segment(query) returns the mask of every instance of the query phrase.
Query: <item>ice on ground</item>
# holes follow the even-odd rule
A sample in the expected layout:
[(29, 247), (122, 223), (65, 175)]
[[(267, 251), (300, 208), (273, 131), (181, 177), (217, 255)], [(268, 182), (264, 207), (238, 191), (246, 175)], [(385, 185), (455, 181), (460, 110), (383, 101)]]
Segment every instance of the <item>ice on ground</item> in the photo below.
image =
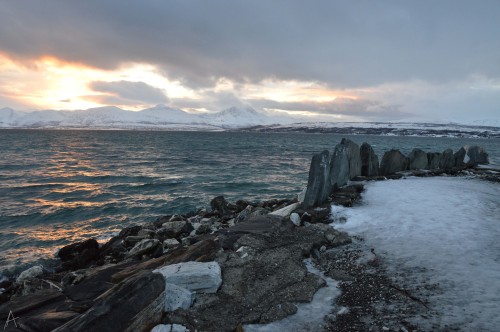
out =
[(296, 313), (281, 320), (266, 324), (249, 324), (244, 326), (245, 332), (265, 332), (286, 331), (290, 332), (309, 331), (324, 331), (325, 316), (329, 314), (335, 307), (335, 299), (342, 293), (338, 287), (338, 282), (331, 278), (325, 276), (323, 272), (314, 267), (311, 259), (306, 259), (304, 262), (308, 271), (321, 277), (326, 281), (327, 286), (320, 289), (315, 293), (311, 302), (307, 303), (296, 304), (298, 309)]
[(430, 290), (430, 306), (441, 314), (438, 322), (434, 322), (442, 326), (455, 326), (465, 331), (496, 331), (500, 325), (500, 223), (500, 185), (476, 179), (438, 177), (440, 178), (413, 178), (394, 181), (375, 182), (367, 184), (361, 205), (353, 208), (340, 210), (337, 206), (333, 212), (347, 216), (347, 223), (335, 224), (335, 228), (343, 230), (353, 235), (360, 235), (364, 237), (367, 244), (383, 257), (395, 275), (405, 275), (405, 279), (399, 282), (409, 282), (414, 286), (433, 284), (439, 287), (434, 291)]

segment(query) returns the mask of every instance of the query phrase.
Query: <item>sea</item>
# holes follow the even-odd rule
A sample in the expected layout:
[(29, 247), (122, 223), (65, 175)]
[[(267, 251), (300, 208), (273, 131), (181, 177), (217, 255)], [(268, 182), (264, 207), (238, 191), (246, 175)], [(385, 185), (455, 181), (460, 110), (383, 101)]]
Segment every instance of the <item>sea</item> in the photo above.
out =
[(194, 132), (100, 130), (13, 130), (0, 130), (0, 274), (12, 275), (33, 264), (48, 264), (62, 246), (80, 240), (92, 237), (104, 242), (123, 228), (132, 224), (153, 221), (164, 215), (189, 212), (208, 207), (210, 199), (221, 194), (231, 201), (242, 199), (257, 201), (275, 198), (293, 198), (306, 186), (309, 166), (312, 155), (326, 149), (332, 150), (344, 136), (358, 143), (369, 142), (380, 157), (386, 149), (397, 148), (407, 155), (414, 147), (429, 152), (441, 152), (447, 148), (456, 150), (465, 145), (481, 145), (490, 155), (490, 163), (500, 166), (500, 139), (392, 136), (373, 136), (300, 133)]

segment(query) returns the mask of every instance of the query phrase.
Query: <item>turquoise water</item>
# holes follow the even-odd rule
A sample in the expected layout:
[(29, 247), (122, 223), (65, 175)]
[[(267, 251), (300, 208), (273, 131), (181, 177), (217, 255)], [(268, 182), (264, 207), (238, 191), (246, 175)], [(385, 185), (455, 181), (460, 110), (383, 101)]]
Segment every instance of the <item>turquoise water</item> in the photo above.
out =
[[(333, 149), (343, 136), (329, 134), (210, 132), (100, 131), (4, 130), (0, 130), (0, 273), (11, 271), (40, 258), (52, 256), (60, 246), (83, 238), (96, 237), (104, 241), (127, 224), (154, 220), (161, 215), (190, 211), (206, 206), (214, 196), (223, 195), (230, 199), (262, 200), (276, 197), (291, 198), (306, 185), (310, 159), (313, 154), (325, 149)], [(371, 144), (379, 155), (390, 148), (399, 148), (405, 154), (415, 147), (428, 151), (441, 151), (450, 147), (455, 150), (466, 144), (483, 145), (490, 154), (492, 163), (500, 165), (500, 139), (463, 139), (374, 136), (347, 136), (359, 144), (366, 141)]]

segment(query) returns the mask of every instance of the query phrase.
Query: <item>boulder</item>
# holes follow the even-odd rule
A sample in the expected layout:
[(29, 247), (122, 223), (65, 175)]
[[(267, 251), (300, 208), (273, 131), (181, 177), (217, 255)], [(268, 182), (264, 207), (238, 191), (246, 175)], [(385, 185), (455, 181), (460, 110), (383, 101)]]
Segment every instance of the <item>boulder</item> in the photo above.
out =
[(373, 149), (369, 143), (363, 143), (360, 148), (361, 166), (361, 175), (370, 177), (374, 176), (378, 176), (379, 168), (379, 160)]
[(111, 239), (101, 247), (100, 252), (100, 259), (105, 260), (103, 259), (107, 256), (111, 257), (116, 260), (120, 260), (124, 257), (127, 252), (127, 248), (125, 247), (121, 238), (117, 236)]
[(461, 168), (465, 167), (468, 162), (469, 162), (469, 158), (464, 147), (461, 147), (454, 155), (454, 159), (455, 163), (454, 166), (457, 167)]
[[(9, 302), (0, 305), (0, 317), (2, 317), (2, 327), (4, 327), (4, 331), (41, 331), (39, 332), (51, 331), (61, 325), (78, 315), (75, 306), (71, 309), (72, 302), (65, 297), (59, 290), (53, 289), (45, 289), (32, 294), (12, 297)], [(8, 316), (11, 311), (16, 318), (17, 328), (12, 320), (10, 324), (4, 325)]]
[(284, 217), (286, 217), (290, 216), (291, 213), (300, 206), (300, 203), (296, 202), (298, 203), (294, 203), (287, 206), (278, 210), (274, 211), (268, 214)]
[(156, 326), (149, 332), (189, 332), (187, 328), (182, 325), (176, 324), (172, 324), (164, 325), (166, 324), (161, 324)]
[(142, 229), (138, 232), (138, 236), (140, 236), (144, 238), (150, 238), (154, 237), (155, 233), (155, 231), (154, 230), (146, 229)]
[(248, 219), (254, 216), (264, 215), (269, 213), (270, 212), (266, 209), (261, 207), (255, 207), (251, 205), (249, 205), (244, 209), (237, 215), (235, 219), (235, 223), (238, 223)]
[(361, 176), (361, 170), (362, 166), (360, 150), (359, 146), (354, 142), (348, 139), (343, 138), (340, 144), (346, 146), (346, 150), (347, 156), (349, 163), (349, 179), (352, 179), (357, 176)]
[(216, 293), (222, 282), (221, 270), (219, 264), (216, 262), (184, 262), (186, 263), (181, 263), (169, 265), (156, 269), (153, 272), (161, 274), (164, 278), (166, 283), (174, 284), (194, 292), (209, 293)]
[(118, 236), (119, 237), (123, 239), (124, 239), (128, 236), (136, 236), (138, 233), (142, 228), (142, 226), (140, 225), (134, 225), (125, 228), (121, 230)]
[(147, 238), (147, 236), (139, 235), (126, 236), (123, 242), (124, 245), (129, 248), (130, 247), (132, 247), (139, 242)]
[(303, 203), (304, 208), (311, 208), (324, 202), (328, 197), (332, 189), (329, 184), (331, 156), (329, 150), (324, 150), (324, 151), (313, 156), (310, 165), (307, 188)]
[(433, 170), (441, 168), (443, 158), (441, 153), (437, 152), (431, 153), (432, 152), (428, 153), (427, 154), (428, 165), (427, 167), (428, 169)]
[(295, 226), (300, 226), (301, 224), (301, 219), (299, 215), (300, 214), (294, 213), (293, 212), (290, 216), (290, 219)]
[(156, 231), (156, 234), (161, 237), (171, 238), (176, 237), (185, 236), (189, 235), (194, 228), (191, 223), (185, 220), (173, 220), (175, 221), (170, 221), (162, 224), (162, 228)]
[(400, 151), (395, 149), (391, 149), (390, 151), (385, 152), (382, 158), (380, 166), (380, 175), (390, 175), (402, 171), (406, 170), (408, 166), (408, 160)]
[(452, 169), (455, 165), (455, 161), (454, 154), (452, 149), (445, 149), (447, 150), (443, 151), (442, 156), (440, 167), (441, 168), (447, 170)]
[(489, 164), (489, 159), (488, 155), (484, 150), (482, 147), (476, 146), (466, 146), (465, 149), (467, 154), (469, 158), (468, 164), (472, 166), (474, 166), (478, 164)]
[(175, 311), (180, 308), (185, 309), (190, 308), (194, 300), (193, 293), (185, 288), (171, 283), (166, 283), (165, 288), (166, 292), (165, 293), (165, 309), (164, 307), (165, 312)]
[(161, 276), (155, 273), (143, 272), (128, 279), (123, 282), (116, 285), (109, 291), (98, 298), (95, 303), (89, 310), (56, 329), (52, 332), (75, 331), (148, 331), (160, 323), (163, 313), (165, 302), (165, 281)]
[(167, 239), (163, 241), (163, 247), (166, 248), (171, 249), (176, 247), (181, 243), (177, 240), (175, 239)]
[(181, 221), (185, 220), (181, 215), (175, 214), (171, 216), (169, 220), (171, 222), (177, 221)]
[(161, 242), (157, 239), (144, 239), (139, 242), (129, 251), (127, 255), (128, 257), (139, 256), (152, 253), (157, 249)]
[(16, 280), (17, 283), (21, 283), (26, 280), (28, 279), (35, 278), (43, 274), (43, 270), (42, 266), (36, 265), (38, 266), (34, 266), (20, 273), (20, 274)]
[(412, 150), (408, 156), (409, 166), (408, 164), (408, 169), (410, 170), (423, 169), (427, 169), (428, 165), (428, 162), (427, 153), (420, 149), (416, 148)]
[(89, 239), (84, 241), (71, 244), (64, 247), (59, 250), (58, 255), (63, 263), (62, 266), (64, 269), (68, 269), (73, 270), (84, 268), (92, 262), (99, 260), (99, 245), (95, 239)]
[[(331, 157), (330, 167), (331, 166), (330, 172), (328, 189), (329, 189), (327, 197), (331, 194), (334, 188), (340, 187), (346, 184), (350, 179), (350, 165), (348, 153), (348, 146), (341, 144), (337, 144)], [(325, 198), (321, 203), (322, 203), (327, 199)]]
[(210, 205), (213, 211), (219, 213), (220, 216), (222, 216), (228, 213), (229, 209), (228, 208), (228, 203), (225, 199), (224, 196), (216, 196), (210, 203)]

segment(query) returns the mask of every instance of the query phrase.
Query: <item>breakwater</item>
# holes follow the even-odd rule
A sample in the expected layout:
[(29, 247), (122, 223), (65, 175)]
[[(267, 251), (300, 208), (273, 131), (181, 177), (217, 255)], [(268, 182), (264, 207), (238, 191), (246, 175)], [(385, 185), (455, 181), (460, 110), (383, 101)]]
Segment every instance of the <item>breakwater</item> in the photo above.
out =
[(421, 149), (415, 148), (406, 156), (396, 149), (385, 152), (380, 162), (372, 147), (367, 143), (363, 143), (360, 148), (355, 142), (345, 138), (335, 146), (333, 151), (326, 150), (313, 156), (311, 162), (307, 187), (303, 204), (307, 208), (323, 204), (335, 190), (347, 184), (349, 180), (375, 179), (379, 177), (391, 176), (399, 172), (418, 170), (424, 171), (428, 170), (435, 171), (439, 174), (446, 173), (453, 173), (482, 164), (489, 164), (488, 155), (481, 146), (464, 146), (454, 153), (452, 149), (447, 149), (442, 152), (425, 152)]

